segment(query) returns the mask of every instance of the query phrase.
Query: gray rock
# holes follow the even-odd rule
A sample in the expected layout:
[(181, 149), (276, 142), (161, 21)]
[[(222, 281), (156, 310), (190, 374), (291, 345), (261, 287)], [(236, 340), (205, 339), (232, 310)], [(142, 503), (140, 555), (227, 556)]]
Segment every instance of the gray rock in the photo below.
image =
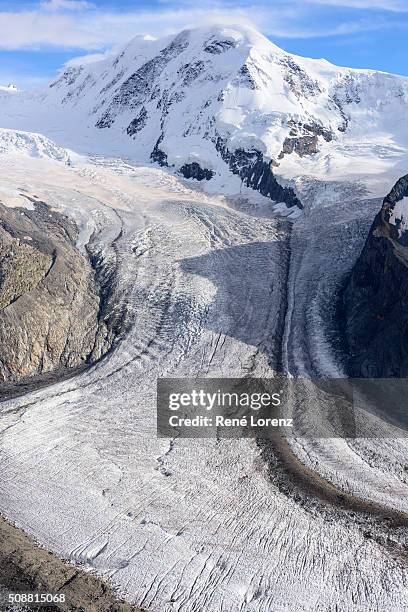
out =
[(397, 202), (408, 195), (408, 175), (399, 180), (391, 192), (384, 200), (381, 211), (377, 214), (362, 252), (347, 282), (343, 297), (346, 336), (350, 350), (350, 374), (355, 377), (376, 378), (408, 377), (408, 247), (404, 235), (399, 235), (396, 225), (389, 223), (391, 211)]
[(197, 162), (193, 162), (189, 164), (185, 164), (181, 167), (179, 171), (185, 178), (189, 179), (193, 178), (199, 181), (206, 180), (210, 180), (214, 176), (214, 172), (206, 168), (202, 168)]
[(283, 187), (277, 180), (272, 172), (273, 163), (265, 161), (261, 152), (255, 149), (249, 151), (239, 148), (232, 152), (228, 148), (225, 141), (219, 136), (215, 144), (218, 152), (234, 174), (239, 175), (243, 182), (249, 187), (260, 192), (264, 196), (269, 198), (275, 202), (284, 202), (288, 208), (296, 206), (303, 210), (303, 206), (292, 187)]

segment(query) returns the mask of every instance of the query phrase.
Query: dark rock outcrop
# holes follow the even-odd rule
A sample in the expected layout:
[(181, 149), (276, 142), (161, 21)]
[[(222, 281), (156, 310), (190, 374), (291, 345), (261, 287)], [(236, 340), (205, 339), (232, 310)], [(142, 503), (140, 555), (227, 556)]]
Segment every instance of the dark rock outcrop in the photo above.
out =
[(72, 86), (83, 72), (84, 68), (82, 65), (78, 67), (71, 67), (67, 68), (64, 72), (56, 81), (52, 82), (49, 86), (50, 88), (59, 87), (64, 86), (62, 85)]
[(296, 206), (303, 210), (302, 205), (294, 190), (289, 187), (284, 187), (278, 182), (273, 173), (272, 169), (273, 163), (265, 161), (261, 152), (255, 149), (249, 151), (239, 148), (232, 152), (227, 148), (226, 143), (220, 136), (216, 141), (216, 148), (219, 152), (223, 160), (228, 164), (231, 171), (235, 174), (240, 176), (245, 185), (259, 192), (263, 195), (276, 202), (283, 202), (289, 207)]
[(279, 63), (284, 69), (283, 77), (288, 86), (290, 91), (299, 99), (303, 97), (310, 98), (319, 95), (321, 91), (318, 81), (310, 77), (291, 56), (288, 55), (279, 60)]
[(218, 39), (214, 36), (211, 36), (207, 41), (204, 47), (204, 51), (210, 54), (217, 55), (224, 53), (229, 50), (235, 48), (237, 43), (233, 40), (225, 39)]
[(76, 610), (86, 610), (94, 612), (142, 612), (138, 607), (118, 599), (117, 595), (103, 582), (98, 578), (90, 573), (63, 560), (44, 548), (40, 547), (34, 538), (0, 517), (0, 598), (2, 602), (7, 601), (8, 595), (16, 592), (29, 593), (43, 593), (64, 594), (64, 602), (39, 607), (31, 605), (27, 606), (2, 605), (3, 612), (14, 610), (36, 612), (43, 611), (66, 612)]
[(201, 167), (197, 162), (193, 162), (189, 164), (184, 164), (178, 171), (187, 179), (195, 179), (199, 181), (206, 180), (210, 180), (214, 176), (214, 172), (208, 169)]
[(279, 154), (278, 159), (282, 159), (285, 154), (290, 154), (295, 152), (301, 157), (316, 154), (319, 150), (319, 137), (322, 137), (327, 143), (333, 140), (333, 132), (320, 124), (315, 122), (305, 123), (293, 120), (288, 123), (291, 127), (289, 135), (284, 141), (281, 153)]
[(240, 86), (245, 87), (251, 90), (255, 90), (259, 89), (259, 88), (253, 75), (252, 74), (250, 65), (246, 63), (240, 69), (236, 77), (232, 83), (236, 86)]
[(390, 193), (384, 200), (381, 211), (377, 214), (362, 252), (348, 280), (343, 297), (347, 341), (350, 349), (350, 374), (355, 377), (380, 378), (408, 377), (408, 244), (405, 233), (398, 230), (398, 220), (390, 224), (390, 218), (396, 204), (408, 195), (408, 175), (399, 180)]
[(15, 381), (53, 371), (79, 367), (98, 359), (109, 349), (112, 340), (109, 329), (101, 316), (102, 308), (98, 285), (94, 271), (87, 256), (79, 252), (75, 245), (78, 234), (75, 224), (41, 202), (36, 202), (33, 210), (13, 209), (0, 205), (0, 381)]
[(133, 136), (142, 130), (146, 125), (148, 116), (147, 111), (144, 106), (143, 106), (136, 118), (132, 120), (132, 121), (127, 128), (127, 133), (129, 136)]
[(206, 63), (200, 60), (198, 60), (193, 62), (186, 64), (178, 70), (177, 75), (181, 80), (181, 84), (183, 87), (187, 87), (199, 77), (204, 71), (206, 67)]
[(165, 152), (160, 149), (160, 145), (163, 139), (163, 135), (161, 135), (157, 141), (150, 155), (150, 158), (152, 162), (156, 162), (157, 163), (161, 166), (166, 167), (168, 166), (167, 155)]
[(318, 152), (318, 138), (315, 134), (310, 136), (290, 137), (286, 138), (283, 144), (282, 150), (279, 156), (279, 160), (283, 158), (285, 154), (290, 154), (295, 152), (301, 157), (312, 155)]

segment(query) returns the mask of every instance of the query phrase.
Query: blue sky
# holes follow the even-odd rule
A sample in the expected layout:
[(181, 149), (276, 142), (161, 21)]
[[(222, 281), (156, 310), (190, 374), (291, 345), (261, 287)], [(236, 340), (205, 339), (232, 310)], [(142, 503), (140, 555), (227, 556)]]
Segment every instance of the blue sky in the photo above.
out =
[(370, 68), (408, 75), (408, 0), (199, 0), (92, 0), (0, 0), (0, 85), (12, 81), (23, 87), (32, 88), (49, 81), (68, 61), (84, 56), (91, 59), (114, 50), (137, 34), (151, 34), (156, 36), (170, 33), (205, 22), (248, 23), (254, 25), (278, 45), (288, 51), (310, 57), (325, 58), (337, 64), (354, 67)]

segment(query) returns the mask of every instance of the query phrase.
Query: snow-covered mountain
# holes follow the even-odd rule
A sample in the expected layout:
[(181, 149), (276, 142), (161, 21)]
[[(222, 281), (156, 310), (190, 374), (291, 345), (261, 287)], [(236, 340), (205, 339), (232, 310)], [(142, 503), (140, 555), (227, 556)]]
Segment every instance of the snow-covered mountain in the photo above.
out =
[[(255, 30), (241, 27), (203, 27), (158, 40), (136, 37), (116, 56), (94, 63), (68, 68), (47, 90), (31, 95), (21, 94), (24, 111), (19, 113), (19, 128), (22, 115), (28, 124), (23, 127), (51, 135), (69, 133), (68, 145), (72, 146), (80, 141), (82, 148), (105, 153), (127, 155), (142, 162), (151, 161), (172, 167), (188, 178), (209, 180), (232, 171), (264, 195), (291, 205), (300, 203), (293, 187), (280, 187), (301, 174), (334, 179), (365, 177), (373, 190), (378, 182), (378, 193), (384, 193), (383, 175), (390, 173), (396, 178), (405, 173), (408, 162), (408, 78), (372, 71), (336, 67), (324, 60), (305, 59), (284, 52)], [(13, 127), (11, 103), (2, 101), (7, 127)]]
[(10, 83), (6, 86), (4, 86), (0, 85), (0, 91), (4, 91), (12, 93), (19, 91), (16, 85), (12, 83)]

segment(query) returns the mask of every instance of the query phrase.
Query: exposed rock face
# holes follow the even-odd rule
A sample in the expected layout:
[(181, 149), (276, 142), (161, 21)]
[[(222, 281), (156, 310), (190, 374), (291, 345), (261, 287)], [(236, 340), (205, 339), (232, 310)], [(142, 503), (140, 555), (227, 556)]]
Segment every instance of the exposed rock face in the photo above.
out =
[(40, 251), (34, 248), (29, 244), (22, 242), (18, 239), (13, 238), (11, 234), (0, 226), (0, 311), (6, 308), (17, 300), (25, 293), (29, 292), (37, 286), (46, 276), (52, 267), (54, 260), (52, 255)]
[[(318, 156), (320, 164), (337, 155), (344, 156), (344, 147), (350, 147), (355, 158), (367, 163), (365, 148), (355, 149), (355, 137), (369, 130), (372, 143), (382, 142), (381, 147), (373, 144), (373, 154), (383, 156), (385, 151), (394, 158), (396, 149), (384, 141), (384, 133), (391, 135), (387, 141), (405, 142), (398, 130), (399, 121), (390, 122), (388, 117), (403, 117), (408, 99), (408, 82), (407, 78), (371, 71), (337, 67), (324, 60), (311, 60), (289, 54), (252, 29), (244, 26), (202, 26), (163, 39), (151, 40), (137, 36), (115, 56), (79, 67), (70, 67), (47, 89), (27, 103), (27, 113), (47, 103), (55, 119), (67, 123), (67, 118), (81, 122), (81, 132), (93, 126), (110, 131), (121, 156), (128, 156), (130, 143), (133, 158), (143, 163), (149, 160), (176, 171), (185, 164), (189, 164), (191, 152), (195, 150), (195, 159), (204, 169), (214, 162), (214, 145), (220, 136), (233, 154), (239, 147), (250, 154), (254, 150), (262, 153), (266, 164), (275, 164), (284, 156)], [(228, 166), (219, 165), (216, 170), (221, 176), (228, 177)], [(262, 182), (263, 187), (272, 180), (265, 166)], [(335, 166), (328, 164), (327, 174), (335, 173)], [(2, 96), (3, 105), (10, 98)]]
[(148, 115), (146, 110), (144, 106), (143, 106), (137, 117), (131, 122), (127, 128), (127, 133), (129, 136), (133, 136), (139, 132), (145, 127), (147, 120)]
[(285, 154), (290, 154), (294, 152), (298, 153), (300, 157), (311, 155), (318, 152), (318, 137), (314, 135), (313, 136), (291, 137), (286, 138), (283, 144), (282, 151), (279, 156), (279, 160), (283, 158)]
[[(273, 174), (272, 167), (277, 163), (265, 161), (261, 152), (255, 149), (247, 150), (239, 148), (234, 151), (229, 150), (225, 141), (220, 136), (215, 139), (216, 148), (224, 162), (228, 164), (230, 170), (241, 178), (244, 184), (276, 202), (283, 202), (289, 207), (295, 206), (304, 209), (294, 190), (289, 187), (282, 187)], [(211, 170), (201, 167), (196, 161), (189, 164), (185, 164), (179, 168), (179, 172), (186, 178), (194, 178), (198, 180), (210, 180), (215, 175)], [(150, 159), (162, 166), (169, 166), (167, 155), (160, 147), (163, 138), (162, 134), (151, 152)]]
[(258, 191), (265, 196), (276, 202), (283, 202), (289, 207), (298, 206), (301, 210), (303, 206), (292, 188), (280, 186), (272, 171), (272, 162), (265, 161), (261, 152), (256, 150), (248, 151), (241, 149), (237, 149), (233, 152), (229, 151), (224, 141), (219, 137), (216, 143), (216, 147), (225, 162), (228, 163), (230, 170), (235, 174), (239, 175), (246, 185)]
[(253, 75), (251, 71), (251, 64), (249, 63), (243, 65), (239, 70), (237, 75), (233, 82), (235, 86), (242, 86), (254, 91), (259, 88)]
[[(114, 592), (97, 578), (89, 573), (62, 560), (48, 551), (38, 546), (34, 539), (7, 522), (1, 516), (0, 521), (0, 598), (2, 602), (8, 600), (8, 595), (17, 591), (22, 592), (64, 593), (65, 601), (52, 608), (44, 606), (43, 611), (52, 609), (61, 612), (67, 612), (71, 610), (86, 610), (94, 612), (140, 612), (139, 608), (118, 599)], [(42, 609), (37, 607), (19, 607), (3, 605), (3, 610), (33, 611)]]
[(321, 137), (327, 142), (333, 141), (333, 133), (322, 125), (315, 123), (310, 123), (306, 124), (301, 122), (292, 121), (289, 123), (291, 126), (291, 130), (288, 137), (285, 139), (279, 159), (283, 158), (285, 154), (290, 154), (295, 152), (301, 157), (316, 154), (319, 150), (319, 137)]
[(286, 55), (281, 58), (279, 62), (285, 69), (284, 78), (290, 89), (295, 96), (299, 98), (304, 97), (308, 98), (317, 96), (322, 92), (318, 81), (314, 79), (297, 63), (293, 57), (289, 55)]
[(101, 304), (94, 272), (88, 258), (79, 252), (75, 246), (77, 230), (74, 224), (42, 203), (36, 203), (34, 210), (11, 209), (0, 205), (0, 381), (16, 381), (26, 377), (51, 371), (55, 369), (73, 368), (97, 359), (109, 348), (110, 341), (108, 328), (100, 319)]
[(204, 52), (215, 55), (219, 55), (231, 49), (236, 47), (236, 42), (232, 40), (227, 39), (223, 39), (219, 40), (216, 36), (211, 36), (206, 43), (204, 48)]
[(397, 206), (408, 194), (408, 175), (399, 180), (385, 200), (381, 210), (376, 217), (363, 250), (353, 270), (344, 293), (344, 304), (346, 320), (346, 335), (351, 354), (350, 372), (353, 377), (408, 377), (408, 245), (406, 232), (400, 230), (401, 219), (391, 219)]
[(192, 163), (183, 165), (179, 171), (185, 178), (189, 179), (193, 178), (199, 181), (206, 180), (210, 180), (214, 176), (214, 172), (206, 168), (202, 168), (196, 161)]
[(155, 162), (162, 166), (166, 167), (168, 166), (167, 155), (165, 152), (160, 149), (160, 143), (161, 143), (163, 139), (163, 135), (161, 135), (155, 145), (151, 153), (150, 157), (151, 161)]

